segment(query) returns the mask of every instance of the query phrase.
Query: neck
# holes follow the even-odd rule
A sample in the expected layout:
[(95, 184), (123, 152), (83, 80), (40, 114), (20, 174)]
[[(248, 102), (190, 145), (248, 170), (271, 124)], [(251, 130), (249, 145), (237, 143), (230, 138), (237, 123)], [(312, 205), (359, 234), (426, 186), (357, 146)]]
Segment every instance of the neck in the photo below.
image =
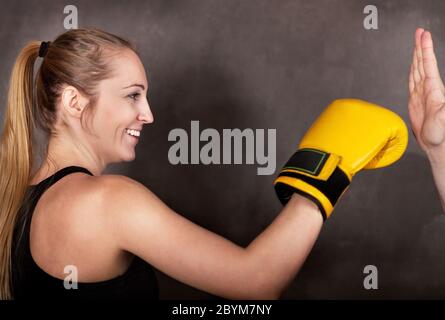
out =
[(49, 140), (47, 157), (42, 165), (42, 168), (46, 166), (49, 171), (56, 171), (62, 168), (70, 166), (79, 166), (88, 169), (93, 175), (98, 176), (103, 172), (107, 165), (105, 161), (95, 153), (91, 147), (82, 143), (83, 139), (74, 139), (68, 136), (52, 136)]

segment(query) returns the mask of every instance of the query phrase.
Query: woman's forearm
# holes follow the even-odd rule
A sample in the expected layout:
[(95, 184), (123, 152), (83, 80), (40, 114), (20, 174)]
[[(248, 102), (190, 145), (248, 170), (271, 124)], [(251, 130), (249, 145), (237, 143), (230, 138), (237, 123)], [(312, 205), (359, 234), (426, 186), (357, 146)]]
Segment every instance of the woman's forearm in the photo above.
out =
[(267, 292), (274, 292), (277, 299), (295, 276), (311, 250), (320, 232), (323, 222), (322, 216), (317, 206), (311, 201), (295, 193), (290, 200), (271, 224), (259, 235), (250, 244), (246, 249), (248, 253), (249, 260), (252, 270), (258, 270), (260, 282), (263, 287), (259, 289)]
[(434, 180), (439, 194), (442, 207), (445, 213), (445, 148), (440, 148), (426, 153), (430, 163)]

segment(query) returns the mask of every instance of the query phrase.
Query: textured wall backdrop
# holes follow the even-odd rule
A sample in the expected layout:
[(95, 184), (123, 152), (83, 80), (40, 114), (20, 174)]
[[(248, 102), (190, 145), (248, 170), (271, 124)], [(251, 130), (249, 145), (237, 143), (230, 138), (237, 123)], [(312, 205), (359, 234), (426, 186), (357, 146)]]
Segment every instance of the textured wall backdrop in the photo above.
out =
[[(5, 103), (9, 74), (18, 51), (28, 40), (52, 40), (63, 31), (63, 8), (70, 3), (78, 8), (79, 27), (94, 26), (130, 39), (137, 46), (146, 69), (149, 83), (149, 100), (156, 121), (145, 128), (144, 135), (137, 147), (137, 157), (135, 162), (111, 165), (106, 172), (124, 174), (143, 183), (171, 207), (189, 219), (243, 246), (247, 246), (277, 215), (281, 207), (274, 193), (273, 182), (275, 175), (257, 176), (257, 165), (171, 165), (168, 160), (168, 151), (173, 142), (168, 142), (168, 132), (177, 127), (189, 131), (191, 120), (199, 120), (201, 129), (245, 128), (277, 130), (277, 171), (288, 159), (306, 129), (331, 100), (342, 97), (357, 97), (383, 105), (395, 111), (409, 123), (407, 108), (407, 81), (413, 45), (413, 33), (417, 26), (426, 27), (433, 32), (439, 64), (445, 69), (445, 1), (402, 1), (320, 0), (314, 1), (292, 0), (267, 1), (224, 0), (74, 1), (14, 1), (1, 2), (0, 19), (0, 84), (1, 104)], [(302, 270), (282, 297), (286, 299), (356, 298), (445, 298), (445, 222), (428, 163), (410, 133), (410, 143), (406, 154), (396, 165), (379, 170), (359, 173), (330, 220), (325, 223), (321, 235)], [(214, 297), (180, 283), (157, 271), (162, 298), (210, 299)], [(363, 267), (372, 264), (379, 270), (379, 290), (363, 289)], [(379, 16), (379, 30), (365, 30), (363, 8), (368, 4), (376, 5)]]

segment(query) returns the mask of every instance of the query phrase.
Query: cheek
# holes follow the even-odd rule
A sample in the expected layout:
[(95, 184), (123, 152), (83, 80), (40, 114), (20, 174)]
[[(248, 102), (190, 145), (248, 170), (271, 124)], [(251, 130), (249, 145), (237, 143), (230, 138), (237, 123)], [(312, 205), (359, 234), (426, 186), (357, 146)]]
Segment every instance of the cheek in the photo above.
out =
[(108, 105), (104, 106), (103, 111), (98, 118), (98, 124), (101, 129), (101, 135), (105, 135), (105, 138), (109, 140), (111, 139), (115, 141), (121, 139), (125, 133), (125, 129), (133, 125), (137, 117), (137, 113), (135, 113), (136, 108), (129, 103), (130, 102), (122, 101), (121, 103), (117, 103), (110, 100)]
[(100, 104), (96, 105), (94, 112), (90, 115), (93, 117), (92, 121), (94, 133), (102, 140), (105, 138), (107, 139), (114, 135), (114, 130), (118, 126), (119, 122), (119, 109), (118, 107), (110, 103), (107, 104), (105, 101)]

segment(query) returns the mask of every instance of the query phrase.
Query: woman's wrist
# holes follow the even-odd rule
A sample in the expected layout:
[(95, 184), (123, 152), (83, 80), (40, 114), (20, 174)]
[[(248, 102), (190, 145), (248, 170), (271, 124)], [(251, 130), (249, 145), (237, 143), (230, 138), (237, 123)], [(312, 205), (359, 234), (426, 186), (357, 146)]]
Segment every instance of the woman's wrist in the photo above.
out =
[(433, 167), (441, 166), (445, 166), (445, 146), (437, 146), (439, 147), (435, 147), (425, 150), (425, 152), (430, 163)]
[(299, 216), (300, 215), (306, 215), (313, 218), (317, 220), (320, 219), (322, 223), (323, 221), (323, 217), (317, 205), (311, 200), (299, 194), (295, 193), (294, 193), (289, 201), (286, 206), (287, 207), (291, 210), (293, 211), (297, 211)]

